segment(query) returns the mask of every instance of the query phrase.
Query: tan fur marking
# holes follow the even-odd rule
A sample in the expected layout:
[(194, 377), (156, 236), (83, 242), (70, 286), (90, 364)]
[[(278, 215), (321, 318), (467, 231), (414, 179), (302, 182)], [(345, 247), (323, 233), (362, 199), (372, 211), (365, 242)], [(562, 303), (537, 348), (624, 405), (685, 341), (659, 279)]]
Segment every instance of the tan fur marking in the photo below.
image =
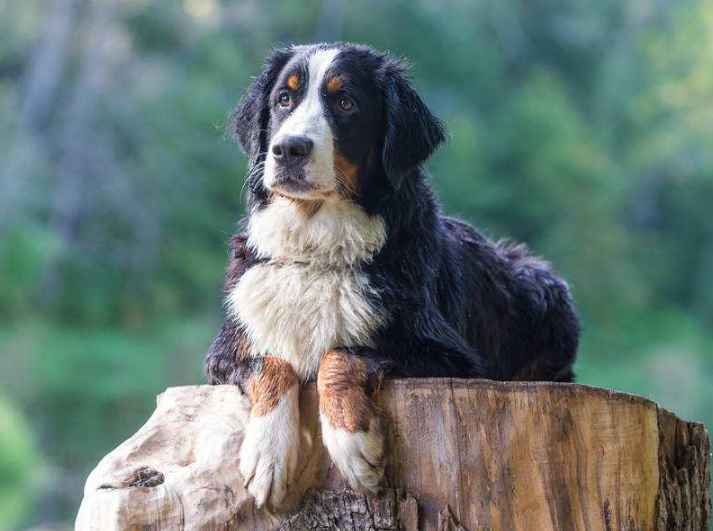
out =
[(297, 90), (299, 87), (299, 78), (298, 74), (292, 74), (287, 78), (286, 82), (287, 86), (292, 90)]
[(306, 217), (306, 219), (311, 219), (320, 209), (324, 202), (323, 200), (312, 200), (296, 199), (292, 199), (296, 205), (300, 213)]
[(264, 360), (262, 368), (251, 376), (246, 385), (246, 392), (252, 403), (251, 415), (256, 416), (262, 416), (272, 412), (288, 389), (298, 383), (297, 376), (289, 363), (278, 358), (267, 356)]
[(319, 407), (322, 418), (327, 420), (332, 429), (340, 429), (350, 433), (359, 432), (368, 432), (372, 420), (376, 414), (376, 408), (373, 397), (379, 385), (379, 381), (373, 381), (365, 361), (338, 351), (331, 351), (321, 360), (318, 376)]
[(327, 83), (326, 87), (328, 92), (332, 93), (338, 91), (342, 87), (343, 83), (343, 79), (338, 76), (333, 76)]
[(358, 191), (358, 182), (359, 166), (348, 161), (339, 151), (335, 149), (334, 157), (335, 163), (335, 171), (339, 190), (341, 195), (348, 199), (352, 198)]

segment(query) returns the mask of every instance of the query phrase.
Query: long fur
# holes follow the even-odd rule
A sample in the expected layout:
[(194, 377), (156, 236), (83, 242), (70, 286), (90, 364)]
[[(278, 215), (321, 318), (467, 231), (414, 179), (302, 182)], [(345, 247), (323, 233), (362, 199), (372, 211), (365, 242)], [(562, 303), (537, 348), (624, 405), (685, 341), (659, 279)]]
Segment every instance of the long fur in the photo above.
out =
[[(444, 126), (410, 85), (405, 64), (364, 46), (337, 43), (283, 48), (272, 53), (233, 114), (232, 131), (249, 160), (246, 230), (233, 236), (225, 287), (227, 317), (206, 356), (206, 373), (211, 383), (240, 385), (251, 397), (257, 380), (276, 390), (289, 373), (303, 381), (318, 378), (323, 439), (336, 465), (353, 488), (377, 492), (384, 470), (383, 438), (372, 394), (382, 377), (449, 377), (570, 381), (580, 332), (567, 283), (545, 262), (530, 255), (524, 245), (490, 241), (465, 222), (444, 216), (422, 165), (445, 138)], [(280, 505), (296, 465), (298, 412), (296, 384), (253, 412), (241, 453), (241, 466), (248, 489), (258, 504)]]
[[(323, 439), (336, 465), (353, 488), (377, 491), (383, 474), (383, 440), (372, 396), (381, 377), (463, 377), (571, 382), (580, 329), (567, 284), (546, 262), (530, 255), (524, 245), (490, 241), (467, 223), (443, 215), (422, 165), (445, 138), (444, 127), (409, 83), (405, 64), (364, 46), (337, 43), (283, 48), (272, 53), (233, 114), (232, 131), (249, 160), (246, 232), (234, 235), (226, 280), (226, 320), (206, 356), (206, 373), (211, 383), (240, 385), (250, 396), (252, 382), (270, 380), (269, 367), (280, 367), (305, 382), (318, 376)], [(253, 415), (243, 447), (241, 469), (258, 504), (279, 505), (296, 464), (297, 394), (295, 384), (269, 412)], [(288, 151), (298, 144), (303, 151)]]
[[(229, 270), (227, 329), (247, 334), (259, 356), (269, 352), (289, 359), (304, 380), (314, 377), (319, 357), (331, 348), (368, 346), (393, 377), (449, 376), (570, 381), (580, 330), (567, 284), (544, 261), (530, 256), (524, 246), (490, 241), (466, 223), (444, 216), (421, 165), (445, 138), (443, 126), (407, 81), (404, 64), (364, 46), (338, 44), (280, 49), (267, 58), (265, 68), (234, 113), (234, 134), (250, 159), (249, 194), (246, 237), (241, 238), (241, 267), (232, 264)], [(328, 119), (335, 133), (334, 149), (351, 157), (359, 168), (359, 194), (323, 203), (311, 217), (300, 211), (298, 202), (272, 193), (265, 187), (260, 167), (269, 148), (271, 136), (280, 126), (270, 112), (270, 99), (284, 70), (315, 53), (327, 49), (339, 50), (330, 69), (360, 82), (365, 95), (372, 96), (362, 107), (364, 129), (357, 121), (350, 127), (358, 132), (358, 139), (349, 140), (349, 129), (340, 130), (335, 119)], [(237, 372), (215, 358), (231, 357), (231, 341), (221, 332), (209, 353), (207, 371), (212, 382), (220, 382)], [(360, 159), (358, 151), (371, 142), (371, 154)]]

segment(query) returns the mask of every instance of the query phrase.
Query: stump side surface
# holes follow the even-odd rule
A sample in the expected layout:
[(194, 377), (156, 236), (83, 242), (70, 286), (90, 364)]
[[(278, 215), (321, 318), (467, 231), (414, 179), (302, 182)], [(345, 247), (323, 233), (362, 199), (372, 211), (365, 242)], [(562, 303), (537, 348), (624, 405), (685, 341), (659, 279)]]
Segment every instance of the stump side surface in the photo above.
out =
[[(533, 531), (706, 531), (709, 517), (710, 447), (706, 431), (700, 424), (684, 422), (645, 398), (580, 385), (537, 383), (503, 383), (473, 380), (425, 379), (387, 381), (378, 397), (385, 419), (388, 452), (388, 496), (376, 504), (342, 489), (346, 486), (321, 444), (315, 385), (305, 385), (300, 396), (301, 438), (299, 478), (291, 489), (287, 509), (298, 510), (302, 496), (311, 488), (316, 488), (301, 512), (284, 522), (283, 529), (302, 530), (321, 522), (333, 522), (336, 527), (317, 526), (320, 530), (335, 529), (351, 518), (363, 529), (394, 529), (392, 519), (404, 530)], [(189, 386), (169, 389), (159, 397), (156, 411), (140, 431), (102, 460), (88, 480), (76, 531), (242, 530), (269, 531), (280, 525), (281, 519), (255, 508), (239, 476), (237, 458), (250, 406), (237, 388), (229, 386)], [(332, 516), (327, 507), (337, 507)]]
[(392, 485), (412, 493), (423, 504), (425, 520), (435, 526), (439, 509), (448, 505), (466, 529), (519, 530), (572, 530), (603, 531), (630, 529), (652, 529), (659, 481), (658, 452), (658, 418), (655, 404), (646, 400), (570, 385), (497, 384), (455, 380), (444, 383), (427, 380), (410, 380), (385, 386), (381, 402), (389, 419), (389, 479)]

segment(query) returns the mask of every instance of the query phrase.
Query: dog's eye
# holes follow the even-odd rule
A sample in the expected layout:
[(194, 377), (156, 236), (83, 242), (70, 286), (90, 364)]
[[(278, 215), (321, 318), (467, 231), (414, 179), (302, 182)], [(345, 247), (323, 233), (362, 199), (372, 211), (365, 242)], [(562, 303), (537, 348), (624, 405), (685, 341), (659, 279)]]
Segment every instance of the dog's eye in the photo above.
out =
[(347, 111), (351, 111), (354, 107), (354, 101), (349, 98), (345, 96), (344, 96), (340, 99), (339, 104), (339, 106), (342, 110)]
[(285, 92), (284, 92), (280, 94), (278, 98), (278, 102), (281, 107), (289, 107), (291, 103), (291, 99), (289, 93)]

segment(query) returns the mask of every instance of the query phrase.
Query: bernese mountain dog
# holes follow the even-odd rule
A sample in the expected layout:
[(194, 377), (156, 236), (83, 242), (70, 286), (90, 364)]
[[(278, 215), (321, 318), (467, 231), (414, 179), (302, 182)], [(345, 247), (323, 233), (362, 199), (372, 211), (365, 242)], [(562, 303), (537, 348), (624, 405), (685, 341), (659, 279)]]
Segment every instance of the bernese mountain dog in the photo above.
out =
[(580, 331), (567, 284), (543, 260), (530, 256), (524, 246), (491, 241), (463, 221), (443, 215), (423, 164), (445, 138), (444, 126), (409, 84), (405, 63), (363, 45), (336, 43), (286, 47), (273, 52), (232, 115), (232, 129), (249, 161), (247, 212), (242, 231), (234, 236), (226, 283), (226, 320), (207, 353), (206, 372), (211, 384), (238, 384), (252, 403), (251, 416), (240, 452), (240, 470), (257, 505), (279, 506), (297, 466), (299, 384), (316, 379), (323, 440), (336, 466), (354, 489), (376, 492), (383, 477), (384, 459), (380, 423), (373, 397), (383, 377), (451, 377), (570, 382)]

